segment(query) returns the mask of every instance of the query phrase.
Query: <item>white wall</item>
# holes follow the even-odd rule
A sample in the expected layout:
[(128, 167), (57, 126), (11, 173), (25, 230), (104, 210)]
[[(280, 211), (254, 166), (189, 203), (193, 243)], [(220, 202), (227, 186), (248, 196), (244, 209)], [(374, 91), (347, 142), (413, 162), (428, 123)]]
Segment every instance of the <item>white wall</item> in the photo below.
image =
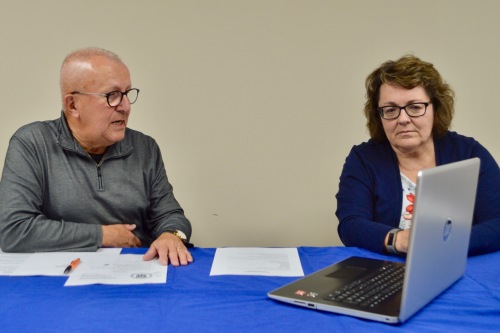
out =
[(338, 245), (335, 195), (342, 166), (350, 147), (368, 139), (363, 114), (365, 76), (383, 62), (410, 52), (433, 63), (456, 91), (457, 103), (453, 129), (477, 139), (499, 160), (498, 127), (500, 115), (497, 99), (500, 86), (500, 37), (500, 1), (432, 0), (409, 1), (391, 0), (368, 1), (354, 0), (276, 0), (160, 1), (114, 0), (0, 0), (0, 40), (2, 44), (0, 67), (1, 116), (0, 145), (0, 165), (2, 169), (9, 138), (18, 127), (28, 122), (58, 118), (60, 108), (58, 70), (64, 56), (74, 49), (89, 46), (103, 47), (118, 53), (129, 66), (134, 86), (141, 89), (139, 100), (133, 107), (129, 126), (153, 136), (160, 144), (171, 183), (194, 228), (193, 241), (199, 246), (315, 246)]

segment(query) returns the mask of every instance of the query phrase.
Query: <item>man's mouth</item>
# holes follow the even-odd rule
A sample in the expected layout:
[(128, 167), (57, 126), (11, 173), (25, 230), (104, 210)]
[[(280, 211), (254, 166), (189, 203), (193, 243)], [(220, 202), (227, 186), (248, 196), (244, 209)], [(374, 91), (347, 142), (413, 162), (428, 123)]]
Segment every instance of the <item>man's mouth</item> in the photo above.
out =
[(118, 121), (113, 121), (112, 124), (119, 125), (123, 125), (124, 123), (124, 121), (122, 120), (116, 120)]

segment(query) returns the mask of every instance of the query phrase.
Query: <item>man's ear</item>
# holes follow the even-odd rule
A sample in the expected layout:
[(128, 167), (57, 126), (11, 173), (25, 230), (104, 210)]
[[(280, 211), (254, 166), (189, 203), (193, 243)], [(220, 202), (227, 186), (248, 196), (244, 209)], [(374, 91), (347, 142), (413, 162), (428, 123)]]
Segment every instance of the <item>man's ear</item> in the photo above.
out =
[(75, 97), (73, 94), (68, 94), (64, 96), (64, 110), (66, 111), (67, 115), (71, 116), (75, 118), (79, 118), (79, 109), (78, 109)]

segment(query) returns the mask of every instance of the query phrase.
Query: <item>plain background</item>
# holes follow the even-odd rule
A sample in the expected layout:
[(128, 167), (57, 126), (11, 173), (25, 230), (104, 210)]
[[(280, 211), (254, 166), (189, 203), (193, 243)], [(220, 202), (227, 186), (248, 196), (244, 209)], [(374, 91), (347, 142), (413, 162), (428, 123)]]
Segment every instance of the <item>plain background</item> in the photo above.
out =
[(0, 169), (11, 136), (20, 126), (33, 121), (59, 118), (60, 113), (59, 68), (65, 55), (77, 48), (96, 46), (106, 48), (120, 55), (131, 71), (133, 86), (142, 89), (138, 101), (133, 105), (129, 126), (154, 137), (160, 145), (175, 194), (193, 225), (193, 241), (197, 246), (210, 247), (233, 246), (319, 246), (340, 245), (335, 214), (338, 181), (345, 158), (352, 146), (368, 139), (362, 108), (365, 100), (364, 82), (367, 75), (383, 62), (410, 53), (434, 64), (456, 93), (456, 112), (452, 129), (477, 139), (500, 161), (500, 148), (498, 144), (500, 55), (500, 1), (430, 0), (409, 1), (313, 0), (194, 1), (80, 0), (0, 0), (0, 38), (2, 45), (0, 68), (1, 115), (0, 146)]

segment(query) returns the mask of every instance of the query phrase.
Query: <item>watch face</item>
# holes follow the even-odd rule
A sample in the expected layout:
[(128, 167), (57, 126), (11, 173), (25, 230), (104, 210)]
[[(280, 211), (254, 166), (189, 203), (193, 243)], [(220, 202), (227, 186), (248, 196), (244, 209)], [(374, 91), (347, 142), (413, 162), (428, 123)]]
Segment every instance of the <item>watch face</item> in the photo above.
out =
[(394, 244), (393, 245), (394, 239), (394, 233), (391, 232), (388, 237), (388, 242), (387, 242), (389, 246), (393, 246)]
[(177, 230), (173, 233), (177, 236), (183, 240), (187, 240), (187, 237), (182, 231), (178, 230)]

